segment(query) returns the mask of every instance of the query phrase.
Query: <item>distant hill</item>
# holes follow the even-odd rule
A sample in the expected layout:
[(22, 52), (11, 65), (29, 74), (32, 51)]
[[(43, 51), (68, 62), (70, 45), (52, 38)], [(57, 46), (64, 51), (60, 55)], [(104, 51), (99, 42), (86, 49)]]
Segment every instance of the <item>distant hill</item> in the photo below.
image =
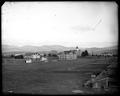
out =
[(2, 52), (9, 52), (20, 51), (21, 49), (20, 48), (16, 46), (6, 45), (2, 45)]
[[(74, 47), (66, 47), (59, 45), (51, 45), (37, 46), (22, 46), (22, 47), (7, 45), (2, 45), (2, 51), (3, 53), (14, 52), (22, 52), (20, 53), (25, 52), (40, 52), (44, 51), (45, 52), (53, 50), (59, 51), (57, 52), (68, 50), (72, 50), (76, 48)], [(100, 54), (106, 52), (118, 53), (117, 52), (118, 47), (116, 46), (111, 46), (111, 47), (97, 48), (98, 47), (88, 48), (80, 48), (81, 51), (88, 50), (88, 51), (91, 55), (92, 53), (95, 54)]]
[(2, 45), (2, 52), (34, 52), (45, 51), (49, 51), (53, 50), (62, 51), (75, 49), (72, 47), (66, 47), (58, 45), (51, 45), (37, 46), (22, 46), (22, 47), (7, 45)]
[(110, 47), (99, 48), (93, 47), (95, 48), (86, 48), (86, 51), (87, 49), (89, 53), (92, 54), (100, 54), (106, 52), (110, 53), (117, 54), (118, 48), (117, 46), (112, 46)]

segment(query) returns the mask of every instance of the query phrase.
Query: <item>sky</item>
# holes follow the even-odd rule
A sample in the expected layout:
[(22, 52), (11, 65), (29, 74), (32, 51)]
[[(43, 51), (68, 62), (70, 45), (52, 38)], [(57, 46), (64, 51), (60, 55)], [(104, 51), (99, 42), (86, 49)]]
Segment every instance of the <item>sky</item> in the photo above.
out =
[(113, 2), (5, 2), (2, 7), (2, 44), (5, 44), (18, 46), (31, 45), (35, 46), (50, 45), (62, 45), (68, 47), (72, 47), (76, 46), (83, 47), (105, 47), (109, 46), (116, 45), (118, 41), (118, 7), (117, 3)]

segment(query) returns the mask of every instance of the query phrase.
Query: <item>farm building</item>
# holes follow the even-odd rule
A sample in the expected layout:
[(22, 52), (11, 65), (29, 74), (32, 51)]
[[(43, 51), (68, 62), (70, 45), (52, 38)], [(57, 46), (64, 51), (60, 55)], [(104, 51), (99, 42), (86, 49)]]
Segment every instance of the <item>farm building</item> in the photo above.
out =
[(25, 60), (26, 59), (32, 58), (31, 57), (33, 53), (26, 53), (24, 56)]
[(26, 58), (25, 63), (32, 63), (32, 60), (31, 59), (27, 59)]
[(25, 57), (23, 55), (19, 54), (15, 54), (14, 57), (16, 59), (23, 59)]
[(81, 57), (81, 51), (77, 46), (75, 50), (71, 50), (58, 53), (58, 56), (60, 60), (74, 60), (78, 58), (80, 55)]
[(107, 56), (113, 56), (113, 54), (111, 53), (105, 52), (100, 55)]
[(24, 56), (24, 60), (25, 59), (31, 58), (31, 56)]
[(31, 56), (32, 59), (36, 59), (40, 58), (40, 55), (37, 53), (36, 53), (32, 55)]
[(41, 60), (39, 61), (43, 61), (47, 62), (49, 60), (45, 57), (41, 57)]
[(32, 59), (36, 59), (40, 58), (40, 54), (36, 53), (29, 53), (25, 54), (24, 58), (26, 59), (31, 58)]
[(73, 60), (77, 59), (77, 57), (76, 50), (72, 50), (68, 51), (65, 51), (58, 54), (59, 60)]

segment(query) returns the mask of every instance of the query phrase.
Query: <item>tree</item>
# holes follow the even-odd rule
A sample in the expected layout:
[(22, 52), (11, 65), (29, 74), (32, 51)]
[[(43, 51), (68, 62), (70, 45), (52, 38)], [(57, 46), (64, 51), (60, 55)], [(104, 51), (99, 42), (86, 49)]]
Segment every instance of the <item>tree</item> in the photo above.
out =
[(59, 57), (55, 54), (52, 54), (53, 57)]
[(48, 55), (50, 58), (52, 56), (50, 52)]
[(83, 52), (82, 51), (81, 56), (85, 56), (85, 52)]
[(88, 56), (88, 51), (86, 50), (82, 52), (81, 56)]
[(42, 56), (46, 57), (48, 55), (45, 54)]
[(13, 54), (9, 57), (14, 58), (15, 56)]
[(85, 50), (85, 56), (88, 56), (88, 52), (89, 51)]

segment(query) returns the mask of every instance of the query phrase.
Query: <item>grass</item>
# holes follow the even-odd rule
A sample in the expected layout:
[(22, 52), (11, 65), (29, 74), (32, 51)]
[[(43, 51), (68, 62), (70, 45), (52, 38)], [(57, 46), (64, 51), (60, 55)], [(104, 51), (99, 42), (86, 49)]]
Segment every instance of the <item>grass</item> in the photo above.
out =
[(66, 60), (54, 62), (50, 61), (46, 62), (34, 61), (34, 62), (30, 64), (26, 64), (24, 60), (25, 59), (3, 59), (2, 68), (3, 92), (7, 92), (10, 90), (11, 90), (15, 93), (19, 93), (38, 94), (74, 94), (72, 91), (76, 89), (79, 89), (89, 93), (93, 92), (93, 93), (97, 92), (91, 89), (86, 89), (82, 87), (83, 82), (86, 80), (90, 79), (90, 74), (92, 74), (94, 72), (100, 72), (104, 69), (105, 69), (108, 64), (111, 62), (108, 62), (112, 59), (113, 63), (116, 63), (116, 58), (111, 58), (112, 57), (106, 58), (102, 57), (98, 58), (94, 57), (88, 57), (86, 58), (80, 58), (76, 60), (70, 60), (64, 61)]

